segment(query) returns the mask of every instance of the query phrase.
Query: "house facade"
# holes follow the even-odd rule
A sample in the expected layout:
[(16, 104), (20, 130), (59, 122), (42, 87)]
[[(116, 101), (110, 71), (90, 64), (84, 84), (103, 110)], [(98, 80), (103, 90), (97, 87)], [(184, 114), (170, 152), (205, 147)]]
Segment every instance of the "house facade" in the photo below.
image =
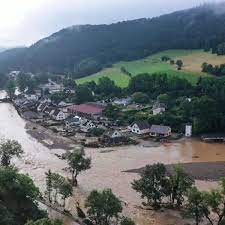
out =
[(150, 132), (150, 126), (148, 122), (149, 121), (137, 121), (139, 122), (135, 122), (130, 126), (128, 128), (131, 132), (137, 134), (141, 135), (142, 134), (146, 134)]
[(62, 121), (66, 119), (67, 117), (67, 115), (65, 113), (58, 109), (55, 109), (55, 110), (51, 115), (52, 118), (57, 121)]
[(168, 126), (156, 125), (152, 125), (150, 129), (150, 136), (153, 137), (168, 137), (171, 135), (171, 131), (172, 132), (170, 127)]

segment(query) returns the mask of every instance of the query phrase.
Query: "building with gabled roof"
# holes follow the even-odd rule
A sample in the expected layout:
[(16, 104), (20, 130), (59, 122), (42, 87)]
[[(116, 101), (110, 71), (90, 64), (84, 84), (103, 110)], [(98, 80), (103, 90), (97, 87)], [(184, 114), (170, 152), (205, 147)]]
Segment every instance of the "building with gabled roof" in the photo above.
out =
[(137, 134), (141, 135), (142, 134), (146, 134), (150, 132), (150, 126), (148, 122), (149, 121), (143, 120), (145, 121), (138, 121), (131, 124), (128, 128), (131, 132)]
[(156, 125), (152, 125), (150, 129), (150, 136), (155, 137), (167, 137), (171, 135), (171, 128), (168, 126)]
[(83, 117), (90, 119), (96, 119), (102, 116), (106, 106), (95, 103), (86, 103), (84, 104), (76, 105), (72, 105), (67, 107), (69, 113), (70, 112), (78, 116)]

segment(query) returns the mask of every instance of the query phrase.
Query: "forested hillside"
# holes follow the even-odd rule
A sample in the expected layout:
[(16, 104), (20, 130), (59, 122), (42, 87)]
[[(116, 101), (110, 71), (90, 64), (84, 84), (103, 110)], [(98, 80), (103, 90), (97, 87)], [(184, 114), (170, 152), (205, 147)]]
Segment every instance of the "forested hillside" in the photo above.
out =
[(214, 52), (217, 52), (217, 46), (225, 42), (225, 10), (223, 10), (224, 4), (219, 5), (207, 5), (150, 19), (142, 19), (117, 23), (109, 25), (92, 25), (74, 26), (60, 31), (40, 41), (28, 48), (12, 50), (0, 53), (0, 71), (21, 70), (35, 72), (46, 72), (61, 73), (70, 72), (76, 77), (82, 77), (96, 72), (105, 67), (109, 66), (113, 63), (122, 60), (133, 60), (145, 57), (159, 51), (170, 49), (198, 49), (203, 48), (207, 50), (212, 47)]

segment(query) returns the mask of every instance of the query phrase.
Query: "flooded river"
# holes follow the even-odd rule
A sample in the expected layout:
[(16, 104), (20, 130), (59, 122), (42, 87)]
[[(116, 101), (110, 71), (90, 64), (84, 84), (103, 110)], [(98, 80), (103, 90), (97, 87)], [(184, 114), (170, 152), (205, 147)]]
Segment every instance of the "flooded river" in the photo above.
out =
[[(149, 222), (140, 222), (143, 215), (139, 211), (136, 206), (140, 206), (141, 202), (140, 196), (131, 189), (131, 183), (135, 178), (139, 178), (137, 174), (122, 172), (128, 170), (143, 167), (147, 164), (162, 162), (167, 164), (181, 162), (206, 162), (225, 161), (225, 145), (221, 144), (208, 144), (193, 139), (189, 140), (183, 140), (176, 143), (163, 145), (159, 147), (143, 147), (142, 145), (121, 147), (114, 149), (110, 148), (104, 150), (114, 150), (104, 153), (97, 149), (86, 149), (86, 154), (92, 158), (92, 168), (79, 176), (79, 192), (82, 196), (86, 196), (91, 190), (96, 189), (111, 188), (116, 195), (125, 203), (125, 214), (133, 217), (140, 225), (145, 224), (152, 224)], [(42, 191), (44, 191), (45, 177), (45, 172), (49, 169), (67, 176), (69, 175), (62, 169), (66, 167), (66, 163), (55, 156), (55, 153), (61, 154), (65, 150), (57, 149), (48, 149), (27, 133), (25, 128), (26, 122), (20, 118), (13, 106), (5, 103), (0, 103), (0, 137), (14, 139), (20, 142), (24, 150), (24, 154), (22, 158), (14, 162), (21, 172), (29, 174)], [(214, 183), (197, 181), (197, 184), (202, 188), (214, 187)], [(69, 203), (69, 208), (74, 208), (75, 204), (74, 198)], [(72, 224), (70, 221), (66, 224)]]

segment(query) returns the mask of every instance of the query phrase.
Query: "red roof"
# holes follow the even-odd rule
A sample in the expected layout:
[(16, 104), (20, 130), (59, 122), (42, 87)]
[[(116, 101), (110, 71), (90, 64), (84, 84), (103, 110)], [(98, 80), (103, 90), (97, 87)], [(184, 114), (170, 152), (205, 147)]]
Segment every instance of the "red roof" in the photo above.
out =
[(102, 113), (105, 108), (101, 106), (93, 104), (83, 104), (79, 105), (73, 105), (68, 107), (68, 109), (72, 110), (72, 111), (88, 114), (98, 114)]

